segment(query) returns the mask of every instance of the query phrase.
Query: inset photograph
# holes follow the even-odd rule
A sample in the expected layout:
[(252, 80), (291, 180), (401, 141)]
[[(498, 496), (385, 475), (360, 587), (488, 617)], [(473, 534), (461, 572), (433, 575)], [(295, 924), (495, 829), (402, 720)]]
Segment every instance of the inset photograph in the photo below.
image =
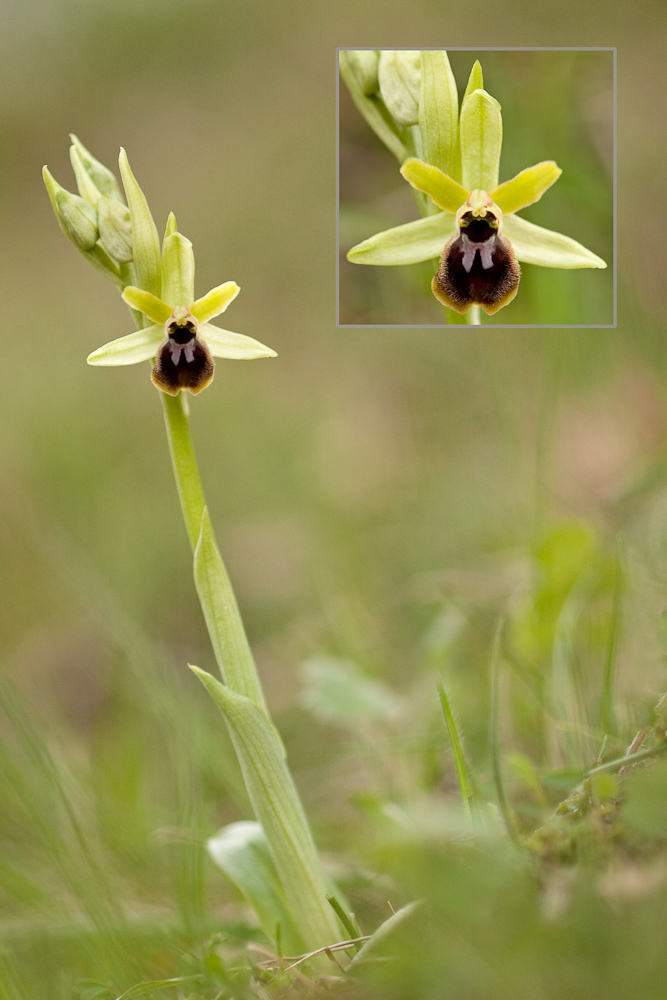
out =
[(338, 213), (337, 322), (339, 326), (439, 326), (463, 324), (509, 327), (615, 327), (616, 321), (614, 220), (615, 200), (615, 50), (611, 48), (571, 49), (436, 50), (342, 49), (338, 51)]

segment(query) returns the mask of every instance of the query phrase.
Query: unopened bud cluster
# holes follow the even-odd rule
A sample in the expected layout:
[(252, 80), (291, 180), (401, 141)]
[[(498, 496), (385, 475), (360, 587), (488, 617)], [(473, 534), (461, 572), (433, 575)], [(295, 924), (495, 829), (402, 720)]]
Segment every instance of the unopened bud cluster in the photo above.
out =
[(364, 96), (375, 101), (383, 115), (392, 119), (394, 127), (401, 138), (403, 129), (418, 123), (421, 82), (421, 55), (419, 50), (346, 50), (341, 53), (341, 69), (349, 83), (351, 77)]
[(56, 215), (62, 230), (83, 253), (92, 257), (94, 263), (114, 281), (120, 284), (121, 268), (133, 260), (132, 231), (130, 214), (114, 174), (91, 154), (75, 135), (71, 135), (70, 157), (77, 184), (78, 195), (68, 191), (57, 182), (45, 166), (43, 172), (44, 180)]

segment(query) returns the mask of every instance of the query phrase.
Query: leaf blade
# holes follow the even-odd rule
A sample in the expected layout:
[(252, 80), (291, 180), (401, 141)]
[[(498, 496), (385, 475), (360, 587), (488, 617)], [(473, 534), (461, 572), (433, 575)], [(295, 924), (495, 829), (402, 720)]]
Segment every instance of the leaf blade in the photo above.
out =
[(269, 940), (273, 939), (279, 924), (281, 929), (281, 941), (288, 954), (299, 954), (304, 950), (305, 944), (289, 909), (267, 839), (260, 824), (252, 821), (240, 821), (227, 825), (207, 841), (207, 850), (213, 860), (238, 888), (253, 908)]
[(210, 675), (191, 665), (190, 667), (210, 694), (227, 721), (254, 811), (266, 835), (287, 902), (309, 948), (313, 950), (336, 942), (338, 934), (337, 921), (326, 899), (327, 891), (321, 872), (316, 850), (299, 797), (286, 765), (280, 742), (267, 717), (251, 700), (230, 690)]

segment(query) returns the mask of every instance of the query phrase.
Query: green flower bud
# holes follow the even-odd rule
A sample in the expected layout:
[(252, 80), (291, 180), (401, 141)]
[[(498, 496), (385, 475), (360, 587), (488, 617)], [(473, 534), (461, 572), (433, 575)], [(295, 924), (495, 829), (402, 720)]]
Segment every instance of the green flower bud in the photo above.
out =
[(115, 176), (112, 171), (97, 160), (92, 155), (80, 141), (76, 135), (70, 134), (72, 148), (76, 150), (77, 156), (72, 156), (73, 165), (79, 181), (79, 177), (73, 160), (78, 159), (88, 176), (99, 193), (122, 202), (124, 200)]
[(396, 122), (404, 126), (418, 124), (421, 81), (421, 73), (420, 52), (416, 50), (385, 50), (380, 53), (378, 74), (380, 93), (385, 105)]
[(95, 209), (84, 199), (61, 188), (55, 195), (56, 210), (60, 221), (66, 233), (76, 244), (81, 250), (91, 250), (96, 244), (98, 237), (97, 221)]
[(119, 201), (100, 194), (97, 207), (97, 217), (101, 243), (109, 255), (119, 263), (129, 263), (133, 258), (132, 230), (129, 209)]
[(347, 57), (348, 63), (364, 94), (368, 96), (377, 93), (379, 88), (378, 71), (380, 56), (377, 50), (347, 50)]

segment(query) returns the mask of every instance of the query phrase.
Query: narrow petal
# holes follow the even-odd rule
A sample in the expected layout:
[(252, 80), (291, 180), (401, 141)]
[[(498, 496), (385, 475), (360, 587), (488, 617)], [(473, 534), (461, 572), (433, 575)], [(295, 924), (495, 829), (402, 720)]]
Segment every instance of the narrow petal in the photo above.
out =
[(165, 238), (162, 250), (162, 300), (173, 308), (180, 305), (188, 308), (192, 305), (194, 298), (194, 280), (195, 266), (194, 255), (191, 241), (176, 231)]
[(250, 337), (237, 333), (219, 328), (207, 323), (201, 323), (198, 330), (198, 336), (206, 342), (212, 355), (219, 358), (236, 359), (253, 359), (263, 357), (276, 357), (276, 352)]
[(164, 324), (170, 317), (172, 310), (168, 305), (151, 293), (138, 288), (134, 286), (127, 286), (122, 293), (122, 297), (125, 302), (133, 308), (143, 313), (156, 324)]
[(607, 264), (599, 257), (574, 240), (560, 233), (552, 231), (533, 224), (515, 215), (510, 215), (503, 218), (503, 233), (511, 242), (517, 259), (522, 262), (564, 269), (587, 268), (606, 268)]
[(379, 265), (397, 265), (410, 264), (440, 257), (445, 244), (454, 233), (456, 228), (455, 217), (448, 213), (443, 212), (381, 232), (352, 248), (347, 256), (352, 263)]
[(240, 291), (240, 287), (233, 281), (228, 281), (212, 289), (203, 297), (197, 300), (191, 308), (192, 314), (201, 322), (207, 322), (211, 319), (223, 313)]
[(454, 214), (468, 198), (468, 192), (459, 184), (438, 168), (413, 157), (406, 160), (400, 169), (401, 175), (414, 187), (430, 196), (437, 206)]
[(125, 150), (121, 148), (119, 163), (122, 179), (126, 194), (132, 222), (133, 240), (133, 258), (140, 286), (144, 289), (156, 295), (160, 295), (160, 242), (156, 227), (146, 199), (131, 170)]
[(498, 176), (502, 139), (502, 121), (500, 104), (483, 89), (479, 89), (472, 92), (463, 102), (460, 121), (460, 137), (463, 186), (469, 190), (480, 189), (492, 192), (498, 185)]
[(422, 50), (420, 54), (422, 75), (419, 114), (419, 124), (422, 141), (424, 159), (449, 175), (453, 174), (458, 134), (458, 96), (456, 84), (446, 52), (438, 50)]
[(158, 347), (165, 337), (164, 326), (153, 325), (152, 326), (115, 340), (104, 345), (89, 355), (87, 359), (88, 364), (98, 366), (114, 366), (131, 365), (154, 357)]
[(510, 180), (505, 182), (489, 193), (493, 199), (504, 213), (512, 213), (520, 210), (538, 201), (544, 193), (560, 176), (562, 172), (554, 161), (544, 161), (525, 169)]

